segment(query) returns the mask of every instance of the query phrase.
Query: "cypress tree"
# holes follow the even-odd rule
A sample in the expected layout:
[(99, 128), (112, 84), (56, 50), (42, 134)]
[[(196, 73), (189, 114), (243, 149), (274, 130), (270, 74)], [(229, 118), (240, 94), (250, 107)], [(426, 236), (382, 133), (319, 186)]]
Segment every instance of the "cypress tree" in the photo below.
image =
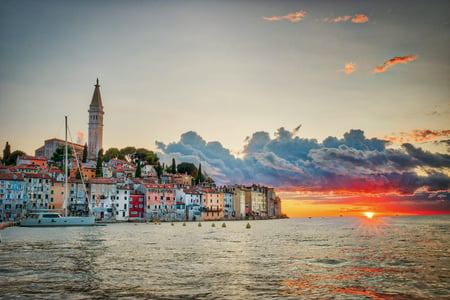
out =
[(87, 143), (85, 143), (83, 151), (82, 162), (85, 163), (87, 162), (88, 149), (87, 148)]
[(174, 157), (172, 160), (171, 172), (172, 174), (176, 174), (176, 163)]
[(5, 165), (8, 160), (11, 154), (11, 148), (8, 142), (7, 141), (4, 149), (3, 152), (3, 158), (2, 160)]
[(137, 162), (137, 166), (136, 170), (135, 175), (136, 178), (140, 178), (142, 177), (141, 174), (141, 163), (139, 159)]
[(158, 164), (155, 168), (155, 169), (157, 173), (158, 178), (160, 178), (163, 172), (163, 169), (160, 163), (158, 161)]
[(96, 168), (96, 177), (103, 177), (102, 160), (103, 153), (103, 149), (100, 149), (98, 153)]
[(199, 184), (204, 181), (203, 174), (202, 176), (201, 162), (199, 165), (197, 177), (196, 181), (198, 185)]

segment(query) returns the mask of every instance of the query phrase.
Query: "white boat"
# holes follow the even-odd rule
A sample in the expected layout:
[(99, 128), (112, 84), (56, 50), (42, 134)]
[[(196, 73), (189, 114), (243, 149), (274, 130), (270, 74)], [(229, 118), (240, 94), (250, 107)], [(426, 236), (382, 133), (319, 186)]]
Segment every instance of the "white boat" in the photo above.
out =
[[(69, 195), (68, 186), (68, 169), (69, 168), (65, 167), (65, 192), (64, 207), (65, 215), (62, 215), (54, 210), (39, 210), (31, 212), (26, 219), (20, 221), (19, 226), (24, 227), (49, 227), (72, 226), (92, 226), (96, 225), (95, 221), (95, 217), (92, 212), (92, 211), (88, 202), (88, 216), (68, 216), (67, 209), (67, 195)], [(65, 155), (64, 166), (68, 166), (68, 154), (67, 131), (67, 115), (65, 118)], [(78, 167), (81, 164), (77, 163)]]
[(20, 227), (44, 227), (77, 226), (91, 226), (95, 225), (95, 220), (94, 216), (79, 217), (75, 216), (62, 216), (61, 214), (53, 212), (38, 212), (34, 213), (31, 213), (27, 219), (20, 221)]

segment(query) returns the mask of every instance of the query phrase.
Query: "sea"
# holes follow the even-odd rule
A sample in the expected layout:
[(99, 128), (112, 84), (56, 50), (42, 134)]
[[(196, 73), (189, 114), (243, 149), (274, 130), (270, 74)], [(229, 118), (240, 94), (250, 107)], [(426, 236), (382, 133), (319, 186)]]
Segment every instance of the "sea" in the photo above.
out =
[(91, 227), (28, 228), (12, 227), (0, 231), (0, 299), (450, 299), (450, 216), (410, 216), (406, 217), (381, 217), (372, 219), (349, 217), (327, 218), (297, 218), (272, 220), (169, 223), (125, 223)]

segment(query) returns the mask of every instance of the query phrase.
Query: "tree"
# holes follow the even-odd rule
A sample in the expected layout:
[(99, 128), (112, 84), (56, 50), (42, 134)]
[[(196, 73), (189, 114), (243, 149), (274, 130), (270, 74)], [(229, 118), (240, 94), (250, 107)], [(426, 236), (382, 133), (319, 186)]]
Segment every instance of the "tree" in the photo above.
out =
[(85, 143), (83, 151), (82, 162), (85, 163), (87, 162), (87, 158), (88, 152), (87, 143)]
[(172, 162), (171, 171), (172, 174), (176, 174), (177, 172), (175, 171), (177, 171), (176, 167), (176, 163), (174, 158), (172, 158)]
[(97, 158), (96, 171), (96, 177), (103, 177), (102, 156), (103, 158), (103, 149), (100, 149), (98, 152)]
[(77, 167), (76, 175), (76, 179), (81, 179), (82, 176), (81, 175), (80, 169), (78, 168)]
[(199, 184), (202, 182), (204, 182), (204, 178), (202, 173), (201, 164), (200, 162), (198, 169), (198, 172), (196, 180), (196, 183)]
[(17, 157), (21, 156), (25, 156), (26, 154), (25, 152), (18, 150), (16, 150), (11, 153), (8, 158), (5, 162), (5, 165), (15, 165), (17, 161)]
[(118, 148), (110, 148), (104, 153), (103, 157), (103, 161), (108, 162), (112, 159), (122, 159), (118, 157), (122, 157), (124, 156), (121, 156), (120, 151)]
[(3, 152), (3, 158), (2, 160), (5, 165), (9, 158), (9, 157), (11, 154), (11, 148), (8, 142), (7, 141), (4, 149)]
[(163, 172), (163, 168), (159, 162), (158, 163), (155, 168), (155, 169), (157, 173), (158, 178), (160, 178)]
[(140, 149), (136, 149), (134, 153), (130, 155), (134, 161), (141, 160), (139, 161), (144, 162), (147, 164), (153, 165), (157, 165), (159, 161), (159, 159), (155, 153), (154, 152), (144, 148), (138, 148)]
[(136, 178), (140, 178), (142, 177), (141, 174), (141, 162), (139, 161), (138, 160), (137, 165), (135, 175)]
[(194, 164), (185, 162), (183, 162), (177, 165), (177, 169), (178, 173), (183, 174), (187, 173), (188, 174), (192, 176), (193, 178), (197, 178), (198, 174), (198, 170), (196, 166)]
[(132, 157), (135, 152), (136, 152), (136, 148), (134, 147), (129, 146), (121, 149), (120, 150), (119, 155), (124, 159), (130, 162), (131, 161), (133, 161), (133, 157)]
[[(62, 170), (63, 168), (64, 161), (65, 155), (65, 146), (59, 146), (54, 152), (51, 158)], [(73, 157), (71, 148), (68, 148), (68, 159), (69, 161)]]

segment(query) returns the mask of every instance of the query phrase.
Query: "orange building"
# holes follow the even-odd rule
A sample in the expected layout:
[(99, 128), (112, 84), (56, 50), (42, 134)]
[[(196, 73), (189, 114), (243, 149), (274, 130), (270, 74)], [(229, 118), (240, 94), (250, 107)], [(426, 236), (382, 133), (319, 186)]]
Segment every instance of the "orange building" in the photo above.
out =
[(42, 169), (44, 169), (48, 167), (47, 158), (39, 156), (18, 156), (17, 158), (16, 165), (18, 166), (25, 165), (32, 166), (36, 166)]
[(219, 220), (224, 217), (224, 202), (223, 193), (216, 190), (208, 189), (204, 189), (206, 190), (202, 190), (204, 211), (203, 209), (202, 216), (203, 220)]

